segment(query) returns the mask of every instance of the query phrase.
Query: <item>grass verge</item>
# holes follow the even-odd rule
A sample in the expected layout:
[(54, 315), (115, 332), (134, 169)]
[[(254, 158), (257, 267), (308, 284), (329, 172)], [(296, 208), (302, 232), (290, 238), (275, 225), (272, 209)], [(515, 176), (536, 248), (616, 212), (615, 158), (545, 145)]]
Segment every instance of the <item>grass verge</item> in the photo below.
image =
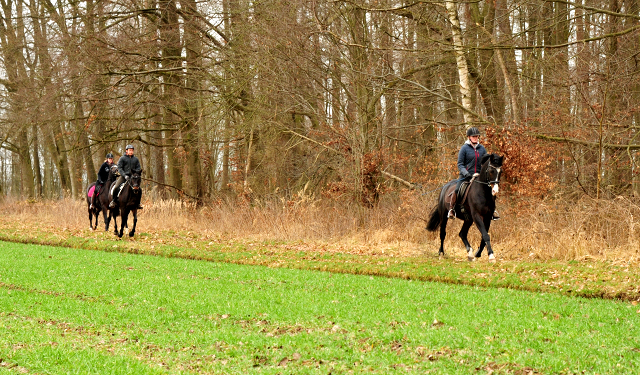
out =
[(462, 248), (450, 257), (441, 259), (431, 254), (403, 255), (402, 249), (392, 248), (362, 251), (362, 247), (338, 247), (320, 243), (296, 241), (298, 242), (254, 241), (225, 238), (213, 233), (169, 230), (137, 233), (134, 239), (119, 240), (110, 233), (80, 229), (61, 228), (57, 226), (8, 220), (0, 218), (0, 240), (33, 244), (52, 245), (81, 249), (142, 254), (240, 264), (313, 270), (442, 282), (475, 286), (507, 288), (593, 298), (619, 299), (630, 301), (635, 304), (640, 300), (640, 275), (637, 271), (637, 261), (607, 260), (588, 260), (550, 261), (502, 260), (495, 264), (486, 263), (486, 257), (477, 262), (467, 262)]

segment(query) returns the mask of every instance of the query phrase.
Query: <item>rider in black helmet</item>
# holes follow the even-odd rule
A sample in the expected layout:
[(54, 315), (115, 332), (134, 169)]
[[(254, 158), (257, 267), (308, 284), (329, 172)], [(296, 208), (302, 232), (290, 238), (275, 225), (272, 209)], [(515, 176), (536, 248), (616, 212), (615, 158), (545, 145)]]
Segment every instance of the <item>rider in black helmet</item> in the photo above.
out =
[(113, 163), (113, 153), (108, 153), (104, 162), (101, 166), (98, 172), (97, 179), (95, 184), (94, 193), (91, 198), (91, 202), (90, 209), (94, 209), (94, 204), (96, 200), (97, 195), (101, 192), (102, 188), (108, 177), (109, 171)]
[[(138, 158), (134, 156), (134, 149), (133, 145), (128, 144), (125, 149), (125, 155), (119, 158), (118, 164), (118, 171), (120, 176), (116, 182), (115, 187), (114, 194), (108, 208), (114, 208), (116, 204), (117, 199), (116, 194), (119, 186), (123, 183), (130, 178), (133, 173), (141, 173), (141, 166)], [(144, 207), (141, 205), (139, 203), (137, 209), (141, 209)]]
[[(455, 200), (461, 185), (465, 181), (470, 181), (473, 175), (479, 174), (481, 167), (480, 162), (483, 156), (487, 154), (485, 147), (479, 143), (480, 132), (478, 128), (474, 127), (469, 127), (466, 132), (467, 140), (459, 150), (457, 166), (460, 172), (454, 195), (453, 196), (451, 208), (448, 214), (449, 218), (455, 218)], [(493, 216), (493, 220), (500, 219), (496, 210)]]

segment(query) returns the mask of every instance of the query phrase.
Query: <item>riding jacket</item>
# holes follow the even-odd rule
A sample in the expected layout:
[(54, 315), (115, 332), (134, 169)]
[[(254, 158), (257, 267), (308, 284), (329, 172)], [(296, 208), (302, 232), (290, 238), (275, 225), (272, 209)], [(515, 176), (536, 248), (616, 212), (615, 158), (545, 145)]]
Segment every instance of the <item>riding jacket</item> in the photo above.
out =
[(459, 152), (457, 165), (460, 172), (460, 178), (466, 178), (470, 176), (475, 173), (479, 173), (481, 168), (480, 161), (482, 157), (487, 154), (486, 149), (482, 145), (478, 143), (475, 148), (468, 139), (461, 148)]
[(118, 171), (121, 176), (130, 175), (135, 172), (136, 173), (140, 173), (141, 169), (140, 163), (137, 157), (133, 156), (130, 157), (125, 154), (119, 158), (117, 166), (118, 166)]
[(98, 172), (97, 180), (96, 184), (102, 185), (103, 184), (107, 181), (110, 169), (112, 164), (108, 163), (109, 162), (104, 162), (100, 168)]

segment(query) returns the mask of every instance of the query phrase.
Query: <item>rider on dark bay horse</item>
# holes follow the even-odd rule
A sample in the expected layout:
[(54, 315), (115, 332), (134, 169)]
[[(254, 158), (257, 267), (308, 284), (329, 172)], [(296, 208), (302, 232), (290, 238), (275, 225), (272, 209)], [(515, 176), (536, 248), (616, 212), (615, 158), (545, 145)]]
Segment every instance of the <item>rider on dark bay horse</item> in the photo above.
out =
[(106, 181), (107, 181), (110, 169), (113, 164), (113, 153), (107, 153), (105, 162), (101, 166), (98, 172), (97, 180), (95, 184), (94, 193), (91, 198), (91, 202), (90, 209), (93, 209), (98, 195), (101, 191)]
[[(115, 184), (115, 189), (113, 193), (113, 198), (109, 205), (109, 208), (114, 208), (116, 205), (117, 195), (120, 185), (129, 179), (133, 173), (141, 173), (141, 166), (138, 158), (134, 156), (134, 147), (131, 145), (127, 145), (125, 149), (125, 155), (119, 158), (118, 163), (118, 171), (120, 175), (118, 179)], [(137, 209), (143, 209), (142, 205), (138, 204)]]
[[(487, 152), (484, 146), (479, 143), (480, 132), (477, 127), (472, 127), (466, 130), (467, 140), (459, 150), (457, 166), (460, 172), (455, 191), (451, 198), (451, 206), (448, 215), (449, 218), (455, 218), (455, 204), (458, 192), (463, 182), (471, 180), (474, 174), (480, 173), (481, 168), (480, 161)], [(496, 210), (493, 215), (493, 220), (498, 220), (500, 217)]]

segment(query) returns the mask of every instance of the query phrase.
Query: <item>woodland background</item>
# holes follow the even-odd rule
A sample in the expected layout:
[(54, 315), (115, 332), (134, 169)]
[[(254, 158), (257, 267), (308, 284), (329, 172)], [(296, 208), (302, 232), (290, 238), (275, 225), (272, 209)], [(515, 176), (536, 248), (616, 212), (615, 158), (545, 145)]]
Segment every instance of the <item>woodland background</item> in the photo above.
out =
[(308, 196), (374, 208), (384, 195), (402, 190), (394, 175), (431, 189), (457, 176), (455, 161), (467, 126), (479, 126), (488, 150), (506, 155), (503, 190), (515, 200), (540, 199), (560, 193), (569, 199), (586, 195), (595, 198), (633, 197), (640, 192), (638, 128), (640, 117), (640, 1), (632, 0), (523, 1), (517, 0), (430, 2), (426, 1), (146, 0), (83, 1), (1, 0), (0, 25), (0, 196), (30, 199), (80, 198), (108, 151), (120, 156), (126, 144), (133, 143), (143, 166), (148, 197), (190, 199), (209, 203), (227, 197), (292, 200)]

